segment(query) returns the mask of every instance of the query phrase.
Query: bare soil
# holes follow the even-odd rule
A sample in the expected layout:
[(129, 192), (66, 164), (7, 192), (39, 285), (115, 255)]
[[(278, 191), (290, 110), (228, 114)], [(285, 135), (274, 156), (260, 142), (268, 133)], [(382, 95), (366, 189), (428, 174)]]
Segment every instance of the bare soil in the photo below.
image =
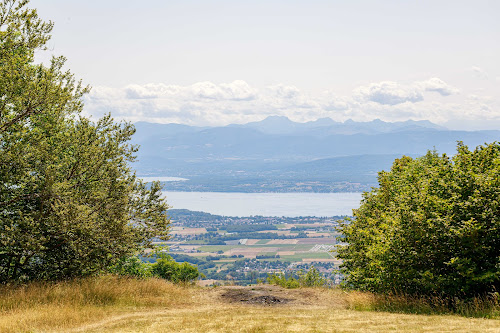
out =
[(262, 286), (246, 287), (230, 286), (228, 287), (222, 287), (219, 296), (222, 301), (226, 303), (233, 303), (266, 306), (280, 306), (293, 303), (294, 304), (307, 304), (314, 300), (311, 294), (304, 295), (304, 290), (285, 289), (277, 286)]

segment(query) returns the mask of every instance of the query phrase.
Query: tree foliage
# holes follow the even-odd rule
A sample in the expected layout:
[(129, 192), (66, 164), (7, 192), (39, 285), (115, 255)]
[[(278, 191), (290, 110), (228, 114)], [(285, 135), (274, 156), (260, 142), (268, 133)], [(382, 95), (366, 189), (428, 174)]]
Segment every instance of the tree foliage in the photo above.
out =
[(116, 124), (109, 115), (95, 122), (81, 116), (83, 95), (89, 91), (68, 71), (63, 71), (64, 57), (53, 58), (49, 66), (34, 63), (35, 52), (44, 49), (53, 23), (42, 22), (35, 10), (26, 7), (27, 0), (0, 0), (0, 281), (35, 279), (57, 279), (98, 273), (124, 256), (128, 256), (147, 245), (154, 236), (166, 237), (169, 220), (164, 213), (168, 207), (161, 195), (160, 184), (154, 183), (149, 189), (137, 179), (130, 166), (137, 148), (127, 143), (136, 129), (128, 123)]
[(267, 278), (267, 282), (270, 284), (278, 285), (282, 287), (290, 289), (304, 287), (325, 287), (329, 286), (329, 282), (314, 266), (310, 266), (312, 267), (306, 272), (302, 269), (296, 273), (296, 278), (291, 273), (288, 277), (285, 273), (278, 273), (268, 274)]
[(204, 277), (204, 275), (200, 273), (197, 267), (187, 262), (179, 263), (175, 261), (172, 257), (161, 253), (155, 254), (158, 258), (156, 262), (152, 263), (143, 262), (139, 257), (135, 256), (121, 259), (118, 263), (111, 267), (110, 272), (120, 275), (142, 278), (156, 277), (164, 279), (176, 283), (191, 283), (199, 277)]
[(439, 294), (445, 296), (468, 296), (500, 290), (500, 145), (496, 143), (478, 146), (473, 152), (459, 142), (456, 155), (451, 158), (431, 150), (423, 157), (413, 159), (405, 156), (395, 160), (390, 171), (378, 173), (379, 187), (364, 195), (360, 208), (354, 211), (354, 219), (345, 222), (339, 227), (347, 244), (338, 248), (338, 257), (343, 259), (342, 269), (345, 276), (345, 285), (352, 288), (381, 292), (391, 291), (414, 294)]

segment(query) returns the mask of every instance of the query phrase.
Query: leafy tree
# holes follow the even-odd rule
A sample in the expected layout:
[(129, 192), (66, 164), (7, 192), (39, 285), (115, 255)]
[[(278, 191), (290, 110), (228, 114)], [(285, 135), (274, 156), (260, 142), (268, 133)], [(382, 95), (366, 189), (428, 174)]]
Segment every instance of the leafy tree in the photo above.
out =
[(126, 257), (122, 258), (114, 265), (110, 268), (110, 272), (114, 274), (131, 277), (144, 278), (148, 278), (152, 276), (151, 269), (151, 264), (144, 262), (137, 256), (132, 256), (130, 257)]
[(127, 143), (135, 130), (132, 125), (125, 123), (116, 124), (109, 115), (95, 122), (81, 116), (82, 96), (90, 90), (76, 80), (70, 72), (63, 70), (65, 58), (53, 58), (49, 66), (34, 63), (35, 52), (45, 48), (53, 23), (40, 20), (35, 10), (27, 8), (28, 0), (0, 0), (0, 281), (39, 279), (57, 279), (95, 274), (115, 263), (119, 258), (129, 256), (141, 248), (148, 246), (153, 237), (167, 237), (169, 219), (164, 215), (168, 207), (161, 195), (160, 185), (154, 182), (149, 189), (136, 178), (130, 166), (137, 148)]
[(157, 251), (155, 255), (158, 259), (155, 263), (144, 262), (137, 256), (122, 258), (120, 261), (110, 268), (110, 272), (116, 274), (126, 276), (141, 278), (146, 278), (155, 277), (164, 279), (176, 283), (188, 283), (193, 281), (200, 277), (204, 277), (195, 265), (192, 265), (187, 262), (181, 263), (176, 262), (172, 257), (161, 252)]
[(311, 268), (305, 273), (304, 274), (303, 270), (299, 271), (299, 282), (301, 286), (308, 287), (319, 287), (326, 286), (328, 282), (324, 276), (313, 266), (311, 266)]
[(395, 160), (390, 171), (378, 173), (379, 188), (364, 194), (360, 208), (354, 211), (354, 219), (344, 222), (340, 228), (347, 245), (339, 246), (338, 257), (343, 259), (342, 271), (345, 275), (344, 283), (347, 287), (378, 292), (392, 291), (413, 294), (438, 294), (442, 296), (460, 296), (465, 297), (500, 290), (500, 145), (496, 143), (478, 146), (473, 152), (459, 142), (456, 155), (452, 158), (430, 150), (425, 156), (414, 159), (405, 156)]
[(292, 273), (288, 276), (284, 273), (278, 273), (268, 274), (267, 278), (267, 282), (270, 284), (278, 285), (282, 287), (290, 289), (302, 287), (324, 287), (328, 286), (328, 282), (326, 278), (312, 265), (311, 268), (306, 272), (302, 269), (296, 273), (297, 277), (294, 277)]
[(178, 263), (168, 256), (164, 256), (159, 259), (153, 264), (151, 269), (152, 275), (171, 281), (175, 283), (187, 283), (197, 279), (201, 275), (196, 267), (186, 262), (182, 263)]

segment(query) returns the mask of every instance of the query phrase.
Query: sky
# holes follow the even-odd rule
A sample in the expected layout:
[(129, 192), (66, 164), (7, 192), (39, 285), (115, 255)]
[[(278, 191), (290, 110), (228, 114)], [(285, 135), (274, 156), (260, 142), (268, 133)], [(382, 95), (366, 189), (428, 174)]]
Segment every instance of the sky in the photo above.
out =
[(304, 122), (326, 117), (339, 121), (350, 119), (361, 121), (380, 119), (385, 121), (428, 120), (455, 129), (500, 129), (500, 1), (492, 0), (353, 1), (235, 0), (216, 1), (164, 0), (31, 0), (30, 7), (37, 9), (41, 18), (55, 22), (48, 50), (37, 55), (37, 61), (45, 62), (53, 55), (63, 55), (68, 58), (67, 67), (79, 78), (93, 87), (91, 93), (85, 97), (85, 115), (97, 118), (110, 111), (115, 119), (210, 126), (257, 121), (272, 115), (286, 116), (295, 121)]

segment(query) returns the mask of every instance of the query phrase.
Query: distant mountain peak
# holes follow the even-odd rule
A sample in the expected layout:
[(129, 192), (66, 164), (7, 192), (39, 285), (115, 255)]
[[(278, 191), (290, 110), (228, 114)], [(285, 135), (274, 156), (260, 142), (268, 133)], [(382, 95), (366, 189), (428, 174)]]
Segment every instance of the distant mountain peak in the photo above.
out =
[(316, 125), (325, 126), (338, 124), (339, 123), (333, 120), (334, 119), (327, 117), (323, 117), (325, 118), (318, 118), (317, 120), (308, 122), (306, 124)]
[(294, 122), (285, 116), (277, 115), (271, 115), (262, 120), (245, 124), (234, 124), (222, 127), (199, 127), (173, 123), (169, 124), (162, 124), (143, 122), (136, 122), (136, 127), (139, 132), (163, 137), (167, 133), (178, 133), (193, 132), (212, 129), (223, 128), (240, 128), (273, 135), (291, 135), (296, 136), (307, 135), (311, 136), (322, 137), (334, 134), (366, 134), (371, 135), (375, 134), (408, 131), (427, 131), (432, 130), (447, 131), (447, 128), (433, 123), (427, 120), (409, 120), (397, 122), (386, 122), (378, 118), (367, 122), (359, 122), (349, 119), (343, 122), (338, 122), (328, 117), (320, 118), (313, 121), (303, 122)]
[(275, 115), (271, 115), (264, 119), (256, 123), (278, 122), (289, 123), (295, 123), (287, 117), (285, 116)]
[(298, 124), (294, 122), (287, 117), (283, 116), (272, 115), (260, 121), (247, 123), (247, 124), (241, 126), (252, 128), (261, 131), (265, 133), (280, 134), (284, 134), (289, 133), (294, 131), (297, 125)]

